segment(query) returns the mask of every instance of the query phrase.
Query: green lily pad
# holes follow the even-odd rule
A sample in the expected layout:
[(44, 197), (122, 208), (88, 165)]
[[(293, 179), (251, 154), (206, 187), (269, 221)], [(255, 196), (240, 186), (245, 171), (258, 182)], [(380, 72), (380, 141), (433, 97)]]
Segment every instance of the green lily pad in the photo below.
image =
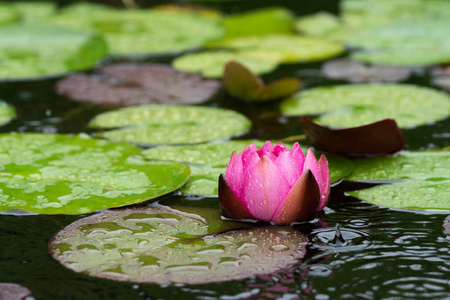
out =
[(246, 132), (251, 126), (251, 122), (244, 116), (236, 112), (229, 110), (211, 107), (205, 107), (158, 105), (130, 107), (104, 113), (97, 116), (90, 122), (89, 126), (93, 128), (99, 128), (110, 129), (119, 127), (120, 128), (96, 133), (97, 136), (103, 137), (117, 141), (125, 141), (140, 144), (190, 144), (223, 139), (242, 134)]
[(183, 55), (175, 59), (172, 63), (174, 68), (183, 71), (201, 73), (204, 77), (213, 78), (219, 78), (223, 76), (225, 66), (228, 62), (233, 61), (239, 62), (254, 73), (259, 75), (272, 72), (278, 65), (278, 62), (249, 57), (243, 54), (226, 51), (210, 51), (206, 52), (196, 53)]
[(406, 182), (382, 185), (377, 186), (367, 189), (357, 191), (347, 192), (350, 195), (370, 203), (386, 207), (402, 209), (429, 210), (450, 210), (450, 181), (431, 182), (415, 181), (413, 182)]
[(86, 136), (71, 136), (44, 134), (1, 134), (0, 139), (0, 210), (7, 210), (18, 209), (26, 211), (47, 214), (80, 214), (108, 208), (128, 205), (145, 201), (168, 193), (182, 186), (188, 179), (190, 172), (188, 167), (184, 164), (155, 162), (144, 164), (137, 164), (126, 160), (127, 157), (138, 153), (141, 149), (128, 144), (113, 143), (93, 139)]
[(0, 126), (10, 121), (15, 115), (15, 110), (12, 106), (1, 100), (0, 101)]
[(278, 34), (287, 34), (292, 33), (293, 29), (294, 14), (288, 9), (281, 7), (270, 7), (266, 8), (263, 8), (232, 15), (224, 19), (223, 24), (227, 31), (226, 37), (229, 38), (257, 35)]
[[(208, 41), (217, 39), (222, 37), (225, 29), (215, 21), (196, 14), (183, 11), (169, 11), (144, 9), (136, 10), (118, 10), (102, 6), (85, 4), (84, 6), (76, 6), (73, 10), (70, 6), (64, 10), (60, 14), (49, 20), (50, 22), (64, 26), (78, 29), (93, 30), (104, 35), (112, 54), (153, 54), (174, 53), (200, 47)], [(80, 14), (80, 10), (89, 12), (85, 14)], [(90, 6), (94, 9), (89, 10)]]
[(35, 23), (40, 21), (44, 21), (48, 17), (56, 14), (57, 8), (56, 4), (54, 2), (44, 1), (18, 1), (10, 4), (20, 13), (21, 17), (21, 22), (31, 23)]
[(334, 15), (327, 12), (319, 12), (317, 13), (301, 17), (296, 20), (294, 25), (295, 29), (301, 33), (313, 36), (332, 36), (332, 33), (334, 33), (341, 28), (340, 22), (337, 16)]
[(446, 20), (433, 19), (431, 20), (419, 20), (408, 22), (395, 24), (384, 27), (379, 27), (362, 31), (355, 35), (346, 42), (353, 47), (363, 48), (363, 50), (355, 52), (352, 56), (354, 59), (365, 62), (377, 64), (417, 66), (431, 65), (450, 62), (450, 42), (447, 36), (450, 29), (450, 21)]
[(238, 38), (226, 41), (223, 46), (233, 49), (241, 54), (251, 58), (282, 63), (293, 63), (319, 61), (331, 58), (339, 55), (344, 52), (344, 48), (341, 43), (319, 38), (307, 37), (295, 35), (270, 35), (266, 36), (258, 36)]
[(311, 115), (322, 114), (313, 121), (325, 125), (339, 127), (355, 127), (375, 122), (387, 118), (395, 119), (400, 128), (417, 126), (440, 120), (448, 116), (450, 109), (450, 97), (445, 93), (427, 88), (403, 84), (362, 84), (360, 85), (347, 85), (315, 88), (300, 93), (282, 102), (280, 108), (285, 115)]
[[(306, 251), (307, 237), (290, 227), (273, 226), (219, 233), (221, 227), (213, 226), (208, 219), (204, 218), (203, 213), (206, 209), (198, 209), (189, 213), (163, 206), (151, 206), (151, 207), (106, 211), (74, 222), (58, 233), (50, 243), (49, 252), (56, 260), (69, 269), (92, 276), (114, 280), (142, 283), (171, 284), (201, 284), (231, 280), (237, 280), (261, 274), (269, 274), (286, 267), (290, 267), (303, 257)], [(216, 211), (216, 222), (221, 222), (218, 211)]]
[(423, 151), (421, 152), (404, 152), (391, 156), (360, 159), (354, 161), (354, 171), (345, 179), (355, 181), (372, 181), (376, 180), (380, 181), (393, 180), (422, 180), (433, 181), (450, 180), (450, 171), (448, 167), (450, 164), (450, 151)]
[(18, 22), (20, 19), (20, 15), (19, 11), (12, 6), (4, 3), (0, 3), (0, 26), (2, 26)]
[[(181, 188), (181, 192), (185, 194), (191, 194), (211, 196), (218, 196), (218, 178), (220, 174), (224, 174), (226, 170), (226, 165), (230, 160), (231, 155), (233, 151), (242, 152), (249, 144), (254, 143), (259, 149), (266, 142), (258, 140), (237, 140), (217, 143), (211, 143), (187, 146), (169, 146), (157, 147), (145, 150), (141, 154), (145, 159), (154, 160), (160, 160), (184, 162), (190, 164), (192, 175), (186, 184)], [(335, 182), (347, 176), (353, 169), (353, 161), (337, 155), (325, 154), (329, 163), (330, 176), (331, 182)], [(303, 150), (306, 151), (308, 147), (302, 146)], [(322, 153), (315, 153), (318, 156)]]
[(100, 36), (46, 25), (32, 24), (26, 24), (22, 25), (17, 25), (0, 27), (0, 61), (2, 65), (0, 69), (0, 79), (24, 78), (30, 77), (54, 75), (74, 71), (87, 69), (91, 67), (106, 54), (106, 43)]

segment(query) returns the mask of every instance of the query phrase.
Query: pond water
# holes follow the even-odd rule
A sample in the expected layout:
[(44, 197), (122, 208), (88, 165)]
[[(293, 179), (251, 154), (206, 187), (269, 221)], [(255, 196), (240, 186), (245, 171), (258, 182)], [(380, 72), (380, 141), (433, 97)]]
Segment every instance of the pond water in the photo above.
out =
[[(31, 289), (34, 299), (231, 299), (444, 299), (450, 299), (450, 241), (443, 233), (442, 227), (447, 214), (407, 211), (382, 208), (346, 195), (345, 191), (362, 188), (368, 185), (342, 182), (333, 187), (327, 207), (313, 222), (296, 226), (297, 230), (305, 234), (310, 240), (305, 258), (297, 264), (273, 274), (264, 275), (242, 280), (201, 285), (165, 286), (119, 282), (90, 277), (67, 269), (51, 258), (47, 251), (48, 243), (58, 230), (88, 214), (79, 216), (59, 215), (0, 215), (0, 282), (16, 283)], [(87, 123), (94, 116), (109, 109), (71, 101), (55, 94), (54, 89), (57, 78), (40, 80), (0, 82), (0, 97), (17, 108), (17, 117), (7, 125), (0, 127), (0, 132), (89, 133)], [(231, 108), (248, 116), (253, 122), (253, 128), (245, 138), (274, 139), (303, 134), (297, 117), (283, 118), (278, 110), (278, 102), (261, 105), (244, 104), (222, 93), (207, 105)], [(433, 124), (404, 130), (406, 145), (409, 150), (445, 147), (449, 145), (450, 118)], [(304, 88), (342, 83), (326, 79), (321, 72), (322, 63), (284, 65), (263, 78), (268, 81), (287, 75), (301, 77)], [(176, 193), (159, 199), (161, 205), (167, 202), (190, 206), (219, 208), (217, 197), (185, 197)], [(429, 71), (424, 69), (419, 71), (406, 82), (424, 86), (429, 86)], [(148, 57), (139, 59), (146, 62), (170, 62), (171, 57)], [(336, 3), (331, 1), (327, 5), (336, 11)], [(236, 9), (237, 3), (233, 5), (229, 10)]]

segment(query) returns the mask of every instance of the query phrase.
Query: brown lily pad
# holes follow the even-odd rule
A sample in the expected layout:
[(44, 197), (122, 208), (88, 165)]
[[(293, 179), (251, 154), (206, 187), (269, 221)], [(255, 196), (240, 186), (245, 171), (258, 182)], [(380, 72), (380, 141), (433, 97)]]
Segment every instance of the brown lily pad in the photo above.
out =
[(0, 299), (3, 300), (15, 300), (26, 299), (27, 297), (31, 297), (31, 291), (28, 289), (20, 285), (12, 283), (0, 283)]
[(445, 66), (447, 67), (437, 67), (433, 69), (432, 70), (431, 74), (432, 76), (431, 83), (445, 90), (450, 91), (450, 66)]
[(286, 97), (298, 91), (301, 87), (301, 83), (299, 79), (294, 77), (284, 78), (278, 80), (268, 85), (265, 85), (261, 78), (252, 72), (243, 65), (234, 61), (232, 61), (226, 64), (223, 77), (223, 83), (226, 90), (231, 94), (239, 98), (251, 101), (267, 101)]
[(348, 59), (337, 59), (325, 63), (322, 69), (325, 76), (331, 79), (343, 80), (355, 83), (385, 82), (399, 82), (405, 80), (410, 76), (411, 72), (410, 68), (384, 65), (378, 65), (368, 66), (362, 63)]
[(386, 119), (366, 125), (356, 127), (341, 129), (334, 129), (314, 123), (309, 117), (301, 116), (300, 122), (305, 133), (313, 146), (321, 150), (328, 152), (354, 156), (375, 155), (380, 154), (393, 153), (401, 150), (405, 148), (403, 135), (394, 119)]
[(444, 221), (443, 228), (444, 233), (450, 240), (450, 214)]
[(179, 71), (175, 70), (167, 65), (157, 64), (116, 64), (100, 68), (92, 75), (79, 74), (70, 76), (59, 81), (56, 86), (56, 92), (73, 100), (109, 106), (119, 106), (119, 107), (150, 104), (194, 104), (206, 102), (214, 96), (219, 90), (221, 86), (220, 82), (216, 80), (206, 80), (197, 74)]

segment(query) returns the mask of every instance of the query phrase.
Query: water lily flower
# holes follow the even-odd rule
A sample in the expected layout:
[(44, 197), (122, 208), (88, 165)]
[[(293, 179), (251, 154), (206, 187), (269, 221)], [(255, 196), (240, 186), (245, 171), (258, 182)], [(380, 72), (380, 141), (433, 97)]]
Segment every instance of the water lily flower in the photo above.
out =
[(271, 222), (277, 224), (289, 224), (293, 222), (299, 222), (313, 219), (317, 211), (322, 210), (328, 199), (330, 188), (330, 180), (328, 163), (324, 155), (317, 161), (311, 149), (307, 150), (306, 158), (298, 143), (294, 144), (290, 151), (281, 143), (274, 145), (268, 140), (259, 151), (254, 144), (247, 146), (242, 153), (238, 154), (234, 151), (228, 164), (225, 174), (221, 174), (219, 178), (219, 199), (223, 216), (235, 219), (254, 219)]

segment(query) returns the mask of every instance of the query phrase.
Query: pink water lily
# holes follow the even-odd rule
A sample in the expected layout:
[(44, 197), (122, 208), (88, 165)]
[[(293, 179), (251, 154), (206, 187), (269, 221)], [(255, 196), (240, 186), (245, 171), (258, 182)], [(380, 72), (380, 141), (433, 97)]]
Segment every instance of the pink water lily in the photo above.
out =
[(328, 199), (330, 188), (330, 179), (327, 159), (322, 155), (317, 162), (312, 150), (308, 149), (306, 158), (298, 143), (294, 144), (290, 151), (281, 143), (274, 145), (268, 140), (259, 151), (254, 144), (247, 146), (242, 153), (233, 152), (225, 173), (219, 177), (219, 199), (223, 216), (238, 219), (254, 219), (272, 222), (276, 224), (287, 224), (309, 220), (314, 218), (316, 212), (322, 210)]

